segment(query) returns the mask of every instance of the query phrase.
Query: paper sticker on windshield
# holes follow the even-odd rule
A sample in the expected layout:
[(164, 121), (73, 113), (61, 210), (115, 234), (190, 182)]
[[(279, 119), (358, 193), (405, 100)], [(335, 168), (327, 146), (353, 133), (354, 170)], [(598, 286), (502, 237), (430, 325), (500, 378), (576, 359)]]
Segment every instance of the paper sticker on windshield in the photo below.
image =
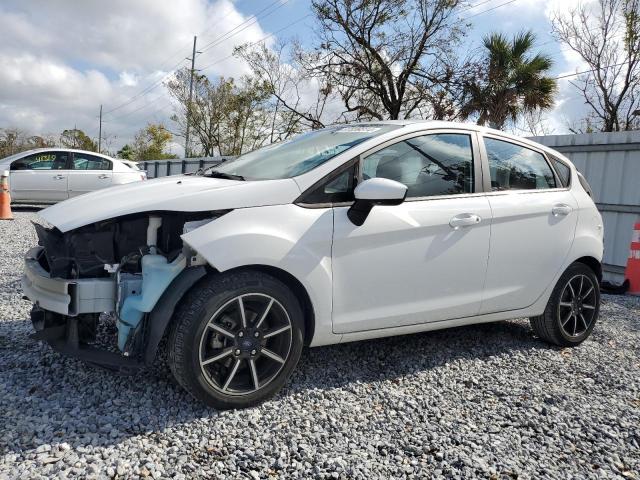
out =
[(364, 126), (348, 126), (342, 127), (334, 131), (336, 132), (341, 133), (372, 133), (380, 130), (380, 127)]

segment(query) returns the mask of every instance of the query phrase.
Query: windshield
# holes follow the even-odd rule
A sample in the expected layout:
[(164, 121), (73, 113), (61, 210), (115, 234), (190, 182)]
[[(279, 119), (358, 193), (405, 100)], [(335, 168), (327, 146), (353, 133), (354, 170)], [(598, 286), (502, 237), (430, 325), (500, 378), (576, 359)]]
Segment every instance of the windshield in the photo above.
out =
[(365, 125), (350, 125), (334, 126), (305, 133), (283, 142), (264, 147), (214, 167), (212, 171), (249, 180), (263, 180), (289, 178), (303, 174), (313, 169), (345, 151), (369, 139), (387, 132), (400, 128), (400, 125), (378, 124), (367, 124)]

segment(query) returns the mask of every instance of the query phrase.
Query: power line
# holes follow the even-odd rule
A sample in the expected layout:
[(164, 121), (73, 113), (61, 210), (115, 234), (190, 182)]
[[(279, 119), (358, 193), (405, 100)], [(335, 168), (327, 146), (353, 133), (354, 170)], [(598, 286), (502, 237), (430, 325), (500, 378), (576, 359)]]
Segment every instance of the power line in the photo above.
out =
[(502, 7), (515, 2), (516, 0), (510, 0), (498, 5), (474, 14), (466, 18), (472, 18), (484, 14)]
[(486, 4), (494, 0), (483, 0), (485, 1), (481, 1), (473, 5), (468, 6), (465, 8), (459, 11), (458, 13), (462, 13), (469, 10), (473, 9)]
[[(276, 0), (264, 8), (244, 21), (237, 25), (232, 29), (216, 38), (204, 46), (201, 51), (203, 53), (217, 45), (240, 33), (256, 23), (259, 19), (263, 19), (270, 15), (287, 3), (290, 0)], [(278, 3), (281, 3), (276, 8), (264, 15), (259, 16), (264, 12), (273, 6)], [(234, 31), (241, 27), (242, 27), (239, 31)]]
[[(136, 109), (114, 118), (107, 123), (113, 123), (118, 120), (120, 120), (136, 113), (137, 112), (148, 108), (158, 101), (165, 97), (161, 94)], [(274, 32), (255, 42), (250, 43), (249, 45), (256, 45), (299, 23), (312, 15), (311, 13), (303, 16)], [(234, 56), (232, 53), (215, 61), (198, 70), (204, 71), (221, 62)], [(171, 104), (171, 102), (164, 105), (167, 106)]]
[[(167, 102), (158, 106), (153, 110), (151, 114), (144, 117), (136, 123), (142, 124), (153, 118), (157, 118), (157, 114), (165, 111), (166, 108), (172, 106), (172, 101)], [(126, 135), (124, 134), (130, 130), (128, 128), (118, 129), (115, 133), (110, 134), (115, 137), (120, 137)], [(151, 104), (144, 105), (147, 107), (151, 106)], [(107, 123), (112, 123), (111, 121)]]
[[(259, 18), (263, 18), (269, 15), (289, 1), (290, 0), (276, 0), (258, 12), (258, 14), (253, 15), (225, 34), (213, 40), (206, 48), (211, 48), (234, 36), (250, 26), (257, 22)], [(184, 60), (184, 58), (171, 67), (169, 72), (158, 80), (137, 93), (121, 104), (103, 113), (106, 115), (118, 110), (134, 102), (139, 98), (162, 84), (164, 80), (170, 76)], [(258, 17), (258, 15), (278, 2), (283, 2), (283, 3), (263, 17)], [(227, 35), (240, 26), (245, 24), (250, 21), (252, 21), (252, 23), (244, 28), (230, 35)], [(209, 29), (227, 17), (231, 12), (230, 10), (225, 16), (213, 25), (209, 27)], [(176, 56), (174, 55), (166, 58), (168, 59)], [(204, 53), (205, 49), (202, 50)]]
[[(252, 46), (261, 43), (283, 31), (291, 27), (309, 17), (313, 14), (307, 14), (293, 22), (290, 23), (286, 26), (268, 35), (257, 41), (247, 44), (248, 46)], [(233, 52), (232, 54), (228, 55), (213, 62), (201, 68), (202, 71), (206, 70), (215, 65), (221, 63), (221, 62), (234, 56)]]
[(106, 123), (115, 123), (115, 122), (132, 115), (151, 106), (152, 104), (165, 97), (165, 94), (160, 94), (150, 101), (135, 109), (121, 115), (115, 117), (108, 121), (103, 121)]
[(595, 72), (601, 70), (605, 70), (611, 68), (613, 68), (624, 65), (629, 63), (629, 61), (625, 61), (617, 64), (609, 65), (601, 67), (574, 73), (562, 75), (554, 78), (557, 80), (567, 78), (580, 75), (587, 73), (590, 73)]
[[(299, 23), (312, 15), (313, 14), (307, 14), (303, 16), (276, 31), (255, 42), (250, 43), (249, 45), (255, 45), (263, 42), (269, 38), (274, 36), (283, 31)], [(123, 115), (117, 117), (106, 123), (114, 123), (114, 121), (127, 117), (137, 112), (150, 107), (156, 102), (163, 98), (165, 95), (159, 95), (149, 102), (134, 110)], [(151, 118), (163, 109), (172, 105), (172, 101), (169, 101), (160, 106), (155, 108), (152, 114), (142, 119), (140, 123)], [(232, 54), (225, 57), (221, 58), (210, 64), (200, 69), (201, 70), (205, 70), (216, 64), (234, 56)], [(113, 136), (120, 136), (125, 131), (124, 129), (119, 131)]]
[(178, 66), (185, 60), (183, 59), (172, 67), (171, 71), (155, 82), (134, 95), (128, 100), (121, 104), (105, 112), (105, 114), (109, 114), (122, 108), (134, 102), (139, 97), (144, 95), (154, 89), (158, 86), (162, 84), (163, 80), (173, 73)]

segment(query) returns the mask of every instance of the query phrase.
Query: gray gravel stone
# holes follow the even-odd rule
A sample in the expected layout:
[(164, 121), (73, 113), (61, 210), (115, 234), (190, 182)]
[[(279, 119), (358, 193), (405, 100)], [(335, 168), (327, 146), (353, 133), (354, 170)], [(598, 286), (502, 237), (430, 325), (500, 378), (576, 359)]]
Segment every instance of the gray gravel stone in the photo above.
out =
[[(29, 303), (20, 300), (21, 255), (37, 241), (30, 221), (36, 220), (35, 212), (16, 208), (14, 222), (0, 222), (0, 479), (27, 478), (413, 478), (640, 478), (640, 298), (605, 296), (600, 320), (591, 338), (577, 349), (555, 349), (535, 339), (527, 321), (521, 320), (307, 350), (288, 385), (275, 399), (251, 410), (219, 412), (208, 410), (185, 394), (174, 382), (161, 355), (153, 367), (132, 377), (120, 377), (54, 353), (48, 346), (30, 340)], [(114, 335), (108, 318), (102, 336)]]

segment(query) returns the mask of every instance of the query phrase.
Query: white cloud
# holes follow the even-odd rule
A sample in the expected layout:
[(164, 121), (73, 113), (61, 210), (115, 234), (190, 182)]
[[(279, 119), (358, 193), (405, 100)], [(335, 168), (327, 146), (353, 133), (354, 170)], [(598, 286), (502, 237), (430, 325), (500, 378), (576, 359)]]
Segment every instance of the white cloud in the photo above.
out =
[[(257, 21), (225, 41), (219, 38), (247, 19), (230, 0), (179, 0), (169, 1), (145, 0), (113, 0), (109, 2), (47, 1), (3, 0), (0, 10), (0, 127), (19, 127), (34, 133), (57, 133), (74, 125), (97, 137), (97, 112), (102, 102), (105, 113), (137, 96), (132, 102), (104, 117), (103, 133), (117, 136), (111, 148), (116, 149), (149, 121), (167, 121), (172, 109), (162, 81), (173, 68), (187, 65), (186, 57), (190, 56), (193, 36), (199, 33), (199, 49), (212, 42), (203, 54), (197, 57), (197, 66), (210, 64), (224, 58), (205, 73), (212, 75), (239, 76), (247, 72), (247, 67), (236, 58), (225, 58), (231, 54), (235, 45), (264, 38), (266, 34)], [(161, 85), (140, 96), (142, 90), (157, 83)]]
[(130, 73), (126, 71), (122, 71), (124, 72), (120, 72), (119, 78), (120, 80), (119, 84), (126, 87), (134, 87), (138, 85), (138, 80), (139, 82), (138, 76), (135, 74)]

